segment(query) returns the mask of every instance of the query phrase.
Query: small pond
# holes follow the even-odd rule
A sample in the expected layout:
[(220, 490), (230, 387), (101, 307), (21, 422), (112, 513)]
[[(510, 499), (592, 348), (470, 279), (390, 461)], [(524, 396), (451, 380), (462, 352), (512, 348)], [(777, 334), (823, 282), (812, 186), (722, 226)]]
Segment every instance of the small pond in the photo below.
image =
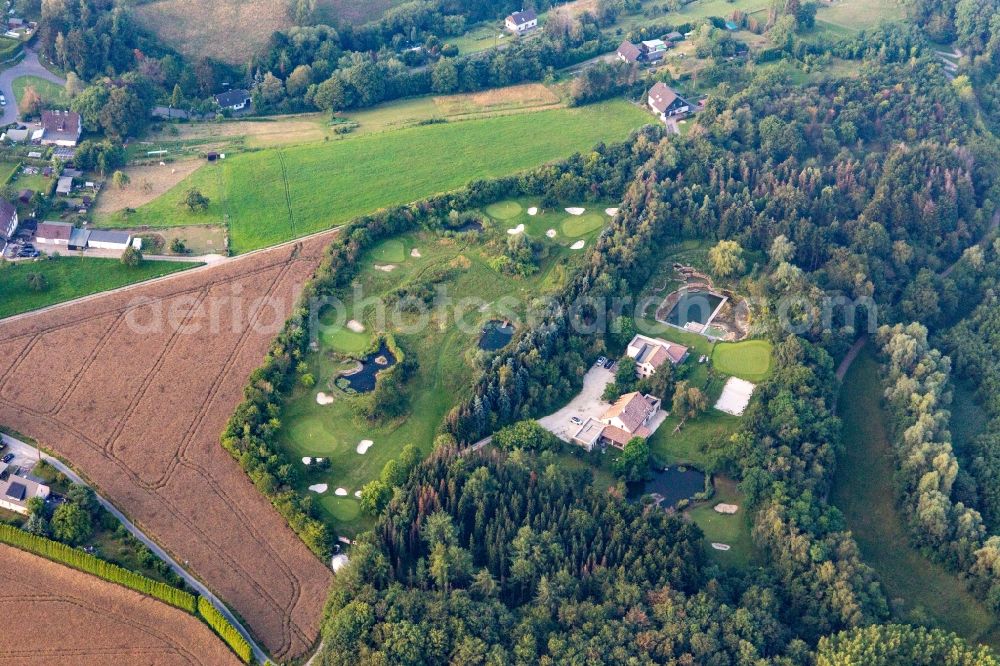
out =
[(705, 474), (698, 470), (686, 466), (682, 472), (679, 466), (672, 466), (665, 469), (653, 472), (653, 478), (641, 484), (635, 484), (629, 487), (629, 499), (637, 500), (645, 495), (660, 495), (663, 499), (660, 504), (663, 508), (671, 507), (681, 500), (691, 498), (696, 494), (705, 491)]
[(477, 233), (482, 232), (484, 228), (482, 223), (471, 219), (460, 226), (453, 229), (452, 230), (459, 233), (473, 232)]
[(350, 374), (344, 374), (340, 377), (346, 381), (350, 389), (358, 393), (364, 393), (374, 391), (376, 383), (376, 374), (395, 365), (396, 359), (383, 341), (379, 349), (359, 361), (360, 369)]
[(712, 292), (700, 290), (681, 292), (679, 299), (666, 318), (667, 323), (683, 328), (689, 323), (694, 323), (703, 325), (708, 323), (718, 306), (723, 302), (724, 298)]
[(515, 331), (515, 327), (510, 323), (506, 321), (496, 320), (491, 320), (484, 327), (479, 342), (479, 348), (486, 351), (495, 351), (503, 348), (510, 342), (514, 335)]

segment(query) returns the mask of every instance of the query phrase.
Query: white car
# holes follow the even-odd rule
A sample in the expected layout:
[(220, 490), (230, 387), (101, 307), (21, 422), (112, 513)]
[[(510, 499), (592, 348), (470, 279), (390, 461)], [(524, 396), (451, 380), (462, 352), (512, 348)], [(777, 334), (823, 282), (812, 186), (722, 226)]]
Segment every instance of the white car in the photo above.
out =
[(0, 106), (6, 106), (7, 103), (4, 95), (0, 94)]
[(574, 416), (570, 418), (570, 420), (572, 424), (577, 425), (582, 425), (583, 422), (581, 418)]

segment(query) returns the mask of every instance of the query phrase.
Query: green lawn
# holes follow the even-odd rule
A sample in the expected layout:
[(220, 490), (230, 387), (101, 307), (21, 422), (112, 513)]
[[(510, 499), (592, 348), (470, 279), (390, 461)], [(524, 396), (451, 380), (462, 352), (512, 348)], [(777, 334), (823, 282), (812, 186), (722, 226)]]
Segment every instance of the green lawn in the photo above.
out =
[(486, 207), (485, 211), (489, 216), (502, 221), (511, 219), (519, 215), (522, 211), (521, 205), (516, 201), (502, 201), (490, 205)]
[(579, 216), (569, 216), (563, 223), (561, 228), (564, 234), (571, 238), (579, 238), (603, 227), (610, 219), (602, 212), (589, 211)]
[(23, 76), (16, 79), (12, 82), (12, 87), (18, 104), (23, 98), (24, 92), (29, 86), (33, 88), (47, 106), (55, 105), (58, 106), (65, 106), (70, 102), (65, 92), (65, 88), (57, 84), (36, 76)]
[(738, 377), (754, 382), (764, 381), (770, 375), (772, 356), (772, 346), (770, 342), (765, 340), (747, 340), (739, 343), (720, 343), (716, 345), (712, 353), (712, 362), (717, 371), (724, 374)]
[(868, 347), (857, 359), (845, 378), (839, 397), (840, 416), (843, 420), (844, 450), (839, 459), (831, 500), (844, 514), (847, 524), (858, 542), (863, 558), (879, 574), (897, 616), (904, 621), (928, 622), (954, 632), (969, 640), (986, 642), (996, 647), (999, 641), (996, 620), (987, 607), (970, 594), (957, 576), (929, 560), (909, 545), (906, 528), (894, 505), (893, 479), (894, 465), (886, 424), (890, 418), (881, 407), (880, 366)]
[(406, 258), (406, 247), (401, 239), (391, 239), (384, 242), (372, 250), (372, 257), (377, 261), (385, 263), (402, 263)]
[[(377, 298), (391, 304), (394, 295), (426, 286), (431, 276), (446, 275), (440, 283), (457, 303), (472, 297), (487, 305), (509, 295), (524, 301), (560, 287), (576, 262), (583, 262), (583, 253), (562, 256), (553, 252), (531, 278), (512, 277), (493, 270), (489, 265), (488, 244), (477, 239), (455, 239), (424, 231), (411, 233), (378, 245), (360, 259), (360, 272), (355, 280), (365, 301), (357, 304), (353, 290), (339, 295), (346, 306), (338, 318), (330, 310), (321, 317), (326, 322), (361, 320), (368, 330), (352, 339), (344, 328), (320, 333), (321, 347), (305, 359), (318, 383), (312, 389), (298, 388), (282, 410), (280, 442), (296, 465), (302, 457), (330, 457), (332, 468), (325, 472), (308, 469), (299, 491), (306, 494), (308, 485), (324, 483), (329, 486), (317, 505), (340, 534), (355, 534), (371, 525), (370, 517), (360, 514), (354, 494), (367, 482), (378, 477), (386, 461), (397, 457), (404, 446), (413, 443), (428, 453), (438, 428), (453, 405), (467, 394), (476, 371), (477, 345), (482, 325), (496, 314), (477, 303), (466, 308), (460, 327), (453, 316), (437, 317), (426, 326), (414, 326), (416, 315), (400, 315), (390, 307), (383, 318), (373, 304)], [(408, 408), (404, 417), (388, 422), (369, 423), (354, 412), (354, 398), (336, 388), (335, 378), (351, 362), (343, 360), (342, 353), (358, 354), (366, 349), (373, 333), (390, 329), (401, 348), (418, 365), (406, 385)], [(384, 257), (396, 246), (409, 249), (393, 271), (383, 271)], [(332, 405), (319, 405), (315, 399), (320, 391), (336, 398)], [(372, 440), (373, 446), (363, 455), (356, 453), (361, 440)], [(334, 495), (339, 487), (349, 492), (345, 498)], [(496, 238), (506, 238), (503, 231), (493, 230)], [(565, 276), (562, 280), (552, 280), (555, 273)], [(411, 249), (419, 250), (420, 257), (411, 256)], [(552, 264), (563, 266), (563, 271), (554, 271)]]
[[(178, 262), (146, 261), (137, 268), (128, 268), (116, 259), (83, 258), (72, 256), (64, 256), (58, 258), (27, 263), (21, 262), (0, 262), (0, 318), (6, 317), (157, 277), (194, 267), (199, 264)], [(27, 285), (27, 277), (31, 272), (44, 275), (48, 282), (48, 288), (40, 292), (30, 290)]]
[[(756, 551), (751, 535), (750, 517), (744, 505), (744, 497), (737, 491), (735, 482), (725, 477), (717, 476), (713, 479), (716, 494), (707, 502), (698, 504), (684, 513), (704, 531), (705, 548), (711, 559), (723, 566), (738, 568), (746, 568), (756, 557)], [(739, 506), (738, 512), (733, 515), (723, 514), (715, 511), (714, 507), (721, 503), (733, 504)], [(731, 546), (730, 551), (721, 551), (711, 548), (712, 542), (722, 543)]]
[[(490, 178), (534, 167), (591, 147), (598, 142), (624, 139), (630, 131), (649, 122), (646, 112), (621, 100), (580, 107), (431, 125), (348, 138), (317, 145), (299, 146), (240, 154), (198, 170), (166, 194), (129, 215), (123, 212), (98, 217), (97, 224), (104, 227), (175, 226), (223, 222), (229, 224), (232, 249), (241, 252), (263, 247), (343, 223), (382, 207), (409, 202), (437, 193), (460, 188), (475, 178)], [(192, 211), (179, 205), (189, 188), (197, 188), (212, 201), (206, 211)]]

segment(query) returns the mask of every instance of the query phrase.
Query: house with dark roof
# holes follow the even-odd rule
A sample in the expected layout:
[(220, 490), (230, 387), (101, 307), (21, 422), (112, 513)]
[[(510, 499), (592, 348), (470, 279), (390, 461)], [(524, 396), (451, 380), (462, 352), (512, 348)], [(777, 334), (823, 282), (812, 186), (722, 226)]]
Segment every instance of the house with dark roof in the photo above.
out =
[(642, 50), (636, 45), (628, 40), (624, 40), (616, 52), (617, 57), (622, 61), (631, 64), (638, 63), (642, 57)]
[(250, 92), (244, 89), (234, 89), (215, 95), (214, 98), (217, 104), (224, 110), (237, 111), (248, 109), (251, 104), (251, 97)]
[(661, 121), (666, 122), (668, 118), (685, 115), (691, 111), (694, 106), (684, 99), (674, 90), (662, 82), (657, 82), (650, 90), (648, 94), (648, 106), (657, 114)]
[(17, 211), (16, 207), (5, 199), (0, 198), (0, 237), (6, 240), (13, 238), (19, 223)]
[(667, 362), (676, 365), (684, 362), (689, 356), (689, 349), (685, 346), (659, 339), (640, 335), (636, 335), (627, 347), (626, 354), (636, 361), (636, 370), (639, 378), (644, 378), (652, 375)]
[(44, 500), (49, 497), (50, 490), (48, 486), (35, 482), (30, 479), (11, 474), (7, 480), (0, 480), (0, 507), (23, 515), (28, 515), (27, 502), (36, 496)]
[(538, 19), (536, 14), (532, 9), (528, 9), (517, 12), (514, 12), (505, 19), (505, 26), (507, 30), (515, 34), (522, 34), (534, 29), (538, 26)]
[(684, 40), (684, 36), (679, 32), (673, 31), (664, 35), (664, 39), (666, 42), (675, 43)]
[(74, 228), (72, 224), (61, 222), (46, 221), (38, 224), (35, 235), (35, 242), (42, 245), (47, 245), (57, 247), (68, 247)]
[(32, 141), (38, 141), (43, 145), (50, 145), (68, 147), (76, 146), (82, 134), (82, 120), (80, 114), (70, 111), (48, 110), (41, 113), (41, 120), (32, 136)]

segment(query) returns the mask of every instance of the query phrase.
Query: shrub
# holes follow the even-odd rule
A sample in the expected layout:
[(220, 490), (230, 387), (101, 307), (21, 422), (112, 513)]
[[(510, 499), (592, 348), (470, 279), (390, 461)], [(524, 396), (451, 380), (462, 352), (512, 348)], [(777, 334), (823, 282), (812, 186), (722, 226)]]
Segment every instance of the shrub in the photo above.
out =
[(250, 663), (252, 659), (252, 649), (249, 643), (229, 621), (204, 597), (199, 597), (197, 607), (198, 613), (206, 622), (229, 646), (244, 663)]

